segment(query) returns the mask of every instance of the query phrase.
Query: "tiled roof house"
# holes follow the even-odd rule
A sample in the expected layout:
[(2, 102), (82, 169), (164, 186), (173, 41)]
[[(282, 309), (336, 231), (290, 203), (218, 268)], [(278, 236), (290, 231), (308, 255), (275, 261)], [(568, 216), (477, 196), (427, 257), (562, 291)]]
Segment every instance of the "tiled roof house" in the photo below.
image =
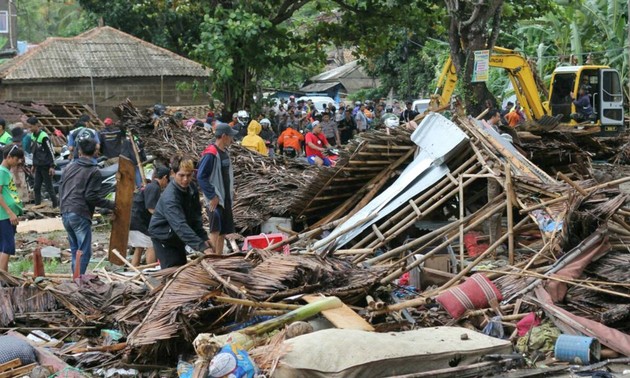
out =
[[(89, 104), (102, 116), (111, 114), (111, 109), (129, 97), (137, 107), (151, 106), (156, 103), (171, 105), (199, 105), (208, 103), (206, 89), (210, 70), (198, 63), (113, 28), (105, 26), (96, 28), (72, 38), (49, 38), (38, 46), (0, 66), (0, 101), (75, 102)], [(197, 87), (197, 93), (192, 89)]]

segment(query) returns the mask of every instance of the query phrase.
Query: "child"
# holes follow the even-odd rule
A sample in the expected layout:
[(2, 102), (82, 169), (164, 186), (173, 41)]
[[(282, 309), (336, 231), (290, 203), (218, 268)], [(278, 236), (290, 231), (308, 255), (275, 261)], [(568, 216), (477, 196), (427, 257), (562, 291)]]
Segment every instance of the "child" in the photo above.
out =
[(17, 192), (17, 189), (10, 171), (10, 169), (23, 163), (24, 159), (24, 152), (16, 145), (12, 144), (3, 148), (2, 152), (3, 160), (0, 166), (0, 266), (0, 270), (4, 271), (8, 271), (8, 265), (10, 256), (15, 254), (15, 239), (16, 227), (19, 222), (17, 216), (22, 215), (22, 203)]

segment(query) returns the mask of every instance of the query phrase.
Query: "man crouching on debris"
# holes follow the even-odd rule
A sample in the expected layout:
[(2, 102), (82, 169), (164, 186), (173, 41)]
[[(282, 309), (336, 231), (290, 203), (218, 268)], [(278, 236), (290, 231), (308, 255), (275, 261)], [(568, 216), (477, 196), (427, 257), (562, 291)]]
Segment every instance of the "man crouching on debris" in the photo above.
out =
[(205, 197), (208, 216), (210, 220), (210, 229), (212, 245), (215, 253), (222, 255), (225, 235), (234, 233), (234, 226), (232, 209), (234, 188), (233, 187), (234, 179), (233, 170), (227, 150), (232, 143), (237, 131), (226, 124), (222, 123), (217, 126), (215, 134), (216, 138), (215, 143), (209, 145), (203, 152), (198, 167), (197, 179)]
[[(71, 266), (74, 273), (76, 264), (80, 263), (80, 275), (85, 274), (91, 258), (92, 238), (92, 230), (91, 230), (93, 214), (96, 206), (109, 209), (115, 209), (115, 202), (104, 199), (100, 195), (102, 177), (94, 160), (94, 156), (97, 149), (97, 141), (89, 137), (78, 141), (79, 157), (66, 167), (62, 174), (59, 192), (60, 196), (60, 206), (64, 228), (67, 232), (72, 256)], [(78, 250), (82, 251), (80, 262), (76, 262), (76, 255)]]
[(18, 216), (22, 214), (22, 203), (17, 192), (17, 188), (10, 172), (11, 168), (15, 167), (23, 163), (24, 159), (24, 152), (16, 145), (7, 145), (2, 150), (3, 161), (0, 165), (0, 271), (8, 271), (8, 265), (10, 256), (15, 254), (15, 239), (16, 227), (19, 222)]
[(199, 193), (195, 185), (191, 185), (194, 166), (192, 161), (176, 157), (171, 164), (173, 174), (172, 179), (160, 197), (156, 206), (148, 229), (156, 255), (162, 269), (179, 266), (186, 265), (186, 245), (198, 251), (212, 253), (211, 245), (207, 233), (203, 228), (201, 208)]

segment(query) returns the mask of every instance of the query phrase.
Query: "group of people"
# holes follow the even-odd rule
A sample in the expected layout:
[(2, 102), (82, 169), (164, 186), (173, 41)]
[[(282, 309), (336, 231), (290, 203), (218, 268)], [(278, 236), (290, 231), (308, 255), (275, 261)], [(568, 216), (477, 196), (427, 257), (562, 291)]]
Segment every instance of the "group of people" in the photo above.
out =
[[(384, 123), (392, 127), (413, 119), (419, 114), (411, 109), (411, 102), (407, 103), (407, 108), (403, 110), (395, 100), (394, 106), (386, 106), (384, 100), (374, 101), (357, 101), (352, 105), (341, 104), (338, 110), (335, 104), (323, 104), (323, 109), (317, 109), (312, 100), (297, 100), (291, 95), (288, 100), (281, 100), (274, 108), (264, 108), (250, 121), (248, 111), (242, 110), (233, 114), (230, 126), (237, 132), (235, 140), (240, 142), (242, 146), (266, 156), (280, 155), (293, 158), (303, 156), (310, 164), (328, 166), (333, 164), (329, 156), (332, 148), (344, 145), (356, 135)], [(218, 122), (214, 116), (209, 118), (206, 123)]]
[[(216, 139), (203, 152), (197, 168), (197, 185), (193, 184), (194, 164), (192, 160), (176, 157), (170, 163), (170, 167), (160, 166), (155, 169), (150, 183), (140, 186), (134, 194), (129, 244), (135, 248), (132, 264), (138, 265), (145, 248), (147, 263), (158, 261), (163, 269), (186, 264), (186, 246), (205, 253), (223, 252), (225, 235), (234, 232), (232, 205), (234, 200), (233, 171), (227, 149), (237, 135), (237, 130), (224, 123), (218, 123), (215, 130)], [(115, 203), (106, 199), (100, 193), (102, 178), (95, 159), (99, 151), (106, 155), (124, 152), (125, 146), (125, 134), (108, 119), (104, 130), (97, 132), (83, 124), (69, 134), (72, 160), (62, 171), (58, 203), (70, 246), (72, 256), (71, 269), (84, 275), (91, 259), (92, 247), (91, 228), (95, 207), (114, 210)], [(16, 228), (24, 209), (24, 204), (19, 195), (12, 170), (24, 164), (25, 154), (21, 139), (6, 131), (4, 121), (0, 120), (0, 137), (2, 161), (0, 168), (0, 270), (7, 271), (10, 256), (15, 254), (15, 240)], [(35, 117), (30, 117), (26, 123), (32, 125), (29, 148), (32, 153), (50, 154), (39, 158), (34, 156), (34, 161), (41, 158), (40, 176), (51, 174), (46, 170), (52, 168), (53, 151), (49, 138), (44, 137), (45, 132)], [(205, 206), (210, 222), (209, 230), (203, 228), (200, 189), (204, 199)]]
[[(329, 166), (333, 164), (326, 152), (333, 147), (345, 144), (356, 134), (367, 130), (389, 116), (402, 119), (413, 115), (401, 109), (396, 116), (392, 107), (386, 108), (384, 103), (358, 102), (353, 107), (343, 105), (338, 109), (332, 104), (327, 105), (324, 111), (318, 110), (310, 101), (296, 101), (292, 96), (288, 102), (279, 104), (275, 112), (270, 114), (260, 113), (250, 122), (246, 111), (235, 113), (231, 123), (224, 123), (209, 115), (207, 122), (214, 129), (215, 139), (202, 153), (197, 168), (197, 185), (193, 183), (194, 161), (175, 157), (168, 167), (156, 167), (150, 183), (144, 185), (137, 170), (137, 190), (134, 195), (129, 243), (135, 249), (132, 263), (139, 266), (144, 249), (147, 263), (158, 261), (162, 269), (182, 265), (186, 263), (186, 246), (205, 253), (222, 253), (226, 235), (235, 232), (232, 208), (234, 201), (234, 184), (233, 171), (227, 149), (235, 141), (263, 155), (278, 153), (290, 157), (304, 156), (311, 164)], [(114, 203), (102, 197), (100, 190), (102, 178), (97, 165), (97, 156), (101, 155), (111, 159), (124, 154), (137, 166), (137, 156), (144, 160), (141, 141), (108, 118), (104, 120), (105, 129), (98, 131), (88, 127), (89, 117), (81, 117), (67, 137), (71, 163), (62, 171), (58, 200), (52, 185), (55, 155), (50, 138), (36, 117), (26, 119), (31, 134), (25, 135), (19, 127), (7, 132), (4, 120), (0, 120), (0, 146), (3, 158), (0, 173), (0, 269), (7, 270), (9, 256), (15, 253), (15, 232), (23, 207), (12, 170), (24, 163), (25, 151), (32, 153), (35, 173), (35, 204), (41, 203), (41, 187), (45, 186), (54, 208), (59, 206), (71, 249), (73, 272), (76, 264), (81, 274), (85, 273), (91, 257), (91, 226), (95, 207), (114, 209)], [(202, 194), (210, 223), (209, 230), (204, 229), (202, 221), (202, 207), (199, 200)], [(83, 252), (77, 262), (77, 251)]]
[[(215, 128), (215, 140), (205, 148), (201, 155), (197, 168), (196, 179), (198, 185), (194, 184), (194, 164), (193, 160), (176, 157), (170, 162), (170, 168), (158, 167), (153, 174), (152, 182), (134, 195), (130, 236), (130, 243), (135, 249), (132, 264), (139, 265), (142, 253), (142, 249), (146, 249), (146, 263), (158, 261), (162, 269), (184, 265), (187, 261), (186, 246), (200, 252), (221, 254), (224, 248), (225, 236), (235, 232), (232, 208), (234, 200), (234, 173), (227, 150), (239, 132), (225, 123), (216, 123)], [(203, 194), (204, 206), (210, 223), (208, 230), (204, 229), (200, 199)]]

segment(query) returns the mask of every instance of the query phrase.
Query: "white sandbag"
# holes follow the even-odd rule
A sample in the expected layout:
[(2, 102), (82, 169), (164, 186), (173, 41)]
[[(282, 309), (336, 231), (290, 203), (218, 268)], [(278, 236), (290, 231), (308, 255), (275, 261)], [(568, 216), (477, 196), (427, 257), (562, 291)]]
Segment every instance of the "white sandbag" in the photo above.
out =
[[(273, 377), (278, 378), (301, 377), (385, 377), (467, 365), (478, 361), (483, 355), (497, 353), (512, 353), (512, 346), (509, 341), (492, 338), (481, 333), (458, 327), (435, 327), (396, 333), (377, 333), (354, 330), (338, 329), (324, 330), (300, 336), (286, 341), (289, 352), (281, 358)], [(467, 334), (467, 340), (462, 340), (462, 334)]]

